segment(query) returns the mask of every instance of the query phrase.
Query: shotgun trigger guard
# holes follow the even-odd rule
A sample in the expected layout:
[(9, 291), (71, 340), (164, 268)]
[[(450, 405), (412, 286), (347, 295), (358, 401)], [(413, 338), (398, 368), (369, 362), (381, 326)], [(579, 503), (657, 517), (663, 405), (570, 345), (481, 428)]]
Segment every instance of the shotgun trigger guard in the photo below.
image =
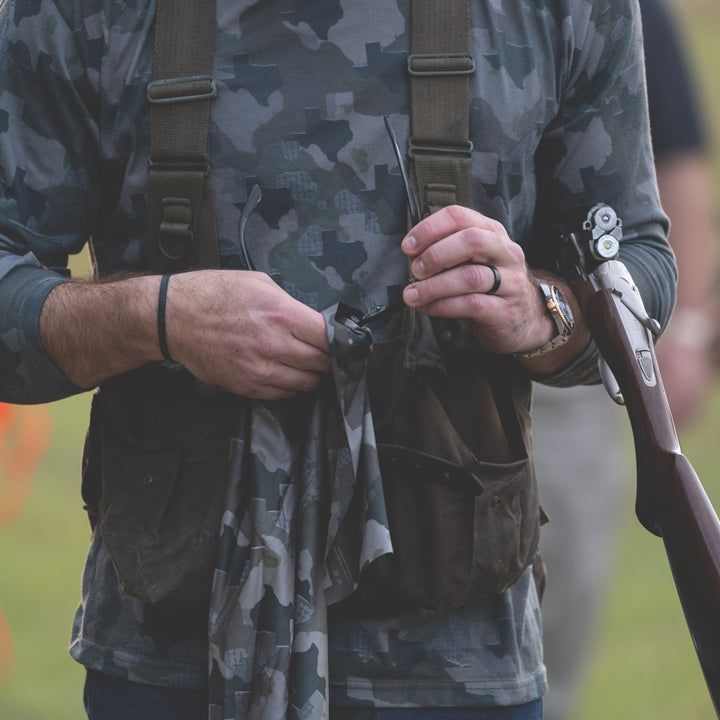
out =
[[(640, 295), (626, 267), (620, 261), (612, 260), (600, 264), (588, 277), (596, 291), (609, 290), (628, 340), (633, 348), (636, 362), (643, 380), (648, 387), (654, 387), (658, 381), (653, 339), (660, 331), (659, 323), (648, 316)], [(623, 403), (618, 383), (601, 357), (599, 366), (603, 383), (611, 396), (616, 402)]]

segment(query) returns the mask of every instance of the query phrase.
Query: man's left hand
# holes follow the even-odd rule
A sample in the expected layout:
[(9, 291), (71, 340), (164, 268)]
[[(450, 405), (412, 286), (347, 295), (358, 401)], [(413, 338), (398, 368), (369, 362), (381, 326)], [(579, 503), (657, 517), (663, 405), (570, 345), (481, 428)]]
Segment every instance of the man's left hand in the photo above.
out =
[[(474, 322), (476, 338), (486, 349), (499, 354), (528, 351), (541, 346), (556, 334), (555, 326), (544, 306), (536, 281), (526, 263), (522, 248), (511, 240), (502, 224), (480, 213), (461, 206), (450, 206), (433, 214), (417, 224), (403, 240), (402, 249), (410, 260), (414, 281), (404, 289), (404, 302), (430, 316), (467, 319)], [(493, 294), (488, 294), (496, 280), (493, 270), (493, 265), (500, 274), (500, 285)]]

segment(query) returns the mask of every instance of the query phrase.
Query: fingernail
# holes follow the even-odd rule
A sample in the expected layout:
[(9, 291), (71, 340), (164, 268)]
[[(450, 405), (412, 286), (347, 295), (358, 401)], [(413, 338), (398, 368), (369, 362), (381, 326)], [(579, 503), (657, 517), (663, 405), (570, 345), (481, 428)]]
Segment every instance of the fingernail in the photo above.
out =
[(417, 260), (412, 263), (411, 268), (413, 275), (417, 278), (421, 278), (425, 276), (425, 269), (423, 261)]
[(408, 286), (405, 290), (404, 295), (405, 301), (407, 305), (413, 306), (417, 304), (419, 299), (419, 295), (417, 290), (412, 286)]
[(417, 242), (414, 236), (410, 235), (405, 237), (401, 244), (402, 250), (406, 252), (414, 252), (417, 247)]

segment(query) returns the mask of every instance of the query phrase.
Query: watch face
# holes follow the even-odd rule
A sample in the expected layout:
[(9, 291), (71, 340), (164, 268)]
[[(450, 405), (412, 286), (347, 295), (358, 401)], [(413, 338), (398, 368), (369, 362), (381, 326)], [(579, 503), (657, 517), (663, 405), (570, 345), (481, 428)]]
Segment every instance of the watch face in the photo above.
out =
[(574, 327), (574, 317), (570, 306), (562, 293), (558, 288), (553, 286), (551, 292), (553, 293), (557, 309), (561, 316), (561, 318), (568, 331), (571, 331)]

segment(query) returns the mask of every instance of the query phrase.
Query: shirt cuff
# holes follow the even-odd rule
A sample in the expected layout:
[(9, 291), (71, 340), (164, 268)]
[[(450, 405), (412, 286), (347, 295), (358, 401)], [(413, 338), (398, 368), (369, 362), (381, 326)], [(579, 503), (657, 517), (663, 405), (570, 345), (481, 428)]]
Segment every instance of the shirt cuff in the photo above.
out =
[(50, 402), (85, 391), (68, 380), (47, 352), (40, 338), (39, 324), (42, 307), (49, 294), (56, 286), (69, 280), (53, 271), (31, 263), (17, 264), (4, 278), (0, 290), (0, 303), (7, 313), (5, 320), (1, 322), (3, 343), (20, 358), (12, 378), (8, 383), (2, 383), (3, 396), (10, 402), (21, 404), (33, 404)]
[(599, 384), (601, 380), (598, 369), (598, 351), (595, 341), (591, 339), (587, 347), (566, 366), (548, 375), (536, 375), (530, 374), (530, 378), (537, 383), (554, 387), (569, 387), (577, 385), (592, 385)]

